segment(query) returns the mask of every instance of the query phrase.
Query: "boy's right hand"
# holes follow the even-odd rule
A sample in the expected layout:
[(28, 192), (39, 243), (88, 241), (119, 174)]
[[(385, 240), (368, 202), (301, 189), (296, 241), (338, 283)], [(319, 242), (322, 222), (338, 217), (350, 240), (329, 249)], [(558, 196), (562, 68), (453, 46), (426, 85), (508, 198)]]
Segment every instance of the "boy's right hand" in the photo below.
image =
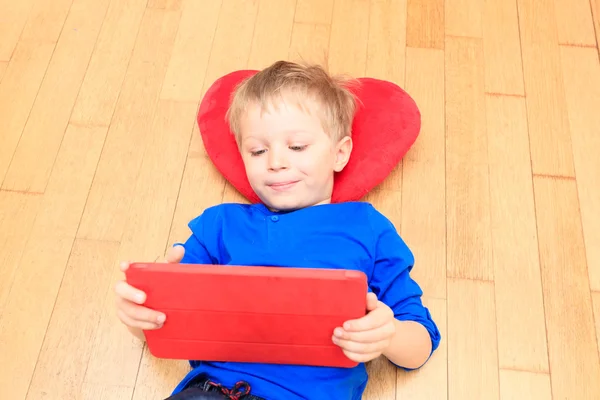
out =
[[(118, 318), (126, 325), (133, 334), (143, 339), (142, 330), (150, 330), (159, 329), (164, 323), (166, 316), (161, 312), (142, 306), (146, 300), (146, 294), (130, 285), (124, 280), (117, 282), (115, 286), (117, 314)], [(164, 262), (171, 263), (177, 263), (181, 261), (184, 255), (185, 251), (182, 246), (174, 246), (169, 249)], [(129, 263), (123, 261), (120, 265), (120, 269), (124, 272), (129, 268)]]

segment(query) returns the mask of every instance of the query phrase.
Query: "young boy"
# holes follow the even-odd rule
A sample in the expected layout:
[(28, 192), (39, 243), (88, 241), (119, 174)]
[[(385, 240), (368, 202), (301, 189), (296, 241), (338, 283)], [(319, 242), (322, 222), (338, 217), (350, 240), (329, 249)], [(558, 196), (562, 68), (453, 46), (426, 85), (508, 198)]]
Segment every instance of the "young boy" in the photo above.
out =
[[(175, 246), (171, 262), (229, 265), (262, 265), (322, 268), (354, 269), (365, 272), (368, 278), (367, 316), (346, 323), (332, 332), (332, 340), (351, 359), (360, 363), (355, 368), (340, 368), (224, 362), (191, 361), (192, 370), (168, 399), (204, 399), (212, 398), (284, 400), (309, 399), (360, 399), (367, 383), (367, 375), (364, 363), (383, 355), (400, 368), (413, 369), (421, 367), (440, 343), (440, 334), (428, 311), (421, 303), (422, 291), (409, 275), (413, 265), (413, 256), (390, 221), (367, 202), (331, 203), (334, 175), (346, 166), (352, 150), (351, 128), (356, 102), (345, 81), (330, 77), (321, 67), (277, 62), (246, 81), (236, 89), (227, 115), (238, 144), (250, 184), (263, 204), (224, 204), (209, 208), (189, 223), (192, 234), (182, 248)], [(141, 329), (159, 329), (165, 321), (165, 314), (143, 307), (145, 294), (123, 282), (116, 286), (118, 318), (137, 336), (143, 339)]]

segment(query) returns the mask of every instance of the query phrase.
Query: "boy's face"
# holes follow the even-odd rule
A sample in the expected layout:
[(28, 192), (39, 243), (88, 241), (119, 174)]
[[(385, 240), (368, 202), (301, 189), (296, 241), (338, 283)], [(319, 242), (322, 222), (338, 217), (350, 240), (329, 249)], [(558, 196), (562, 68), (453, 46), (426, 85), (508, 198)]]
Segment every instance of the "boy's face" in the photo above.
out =
[(240, 150), (250, 184), (255, 192), (268, 207), (274, 210), (291, 210), (330, 202), (332, 193), (334, 172), (340, 172), (348, 162), (353, 143), (348, 136), (336, 144), (324, 130), (318, 117), (295, 106), (281, 103), (278, 108), (262, 112), (258, 104), (251, 104), (241, 121)]

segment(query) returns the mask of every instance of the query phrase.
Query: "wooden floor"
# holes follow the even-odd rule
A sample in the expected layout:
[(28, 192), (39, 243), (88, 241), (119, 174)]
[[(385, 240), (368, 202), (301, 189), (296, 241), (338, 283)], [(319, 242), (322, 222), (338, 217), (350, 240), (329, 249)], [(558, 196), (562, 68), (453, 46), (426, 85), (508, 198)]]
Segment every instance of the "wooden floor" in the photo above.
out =
[(424, 118), (421, 135), (399, 168), (367, 198), (391, 218), (413, 250), (417, 261), (415, 273), (425, 292), (425, 301), (444, 334), (440, 349), (424, 368), (411, 374), (398, 371), (381, 359), (369, 365), (371, 379), (365, 399), (539, 400), (554, 399), (594, 400), (600, 398), (600, 71), (597, 43), (600, 33), (600, 0), (0, 0), (0, 399), (164, 399), (187, 371), (187, 363), (156, 360), (127, 333), (115, 317), (113, 283), (122, 277), (117, 267), (118, 260), (155, 260), (172, 243), (188, 237), (187, 222), (209, 205), (242, 199), (216, 171), (204, 152), (194, 117), (203, 93), (218, 76), (237, 69), (263, 67), (279, 59), (327, 62), (332, 72), (388, 79), (402, 86), (416, 99)]

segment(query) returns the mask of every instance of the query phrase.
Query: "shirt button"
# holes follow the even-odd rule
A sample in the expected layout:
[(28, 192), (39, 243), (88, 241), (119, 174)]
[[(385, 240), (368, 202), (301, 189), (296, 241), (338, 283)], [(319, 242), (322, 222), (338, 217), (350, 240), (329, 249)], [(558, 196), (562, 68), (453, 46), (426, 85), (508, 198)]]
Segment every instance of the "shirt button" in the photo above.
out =
[(277, 222), (279, 219), (279, 217), (277, 216), (272, 216), (271, 219), (273, 222)]

